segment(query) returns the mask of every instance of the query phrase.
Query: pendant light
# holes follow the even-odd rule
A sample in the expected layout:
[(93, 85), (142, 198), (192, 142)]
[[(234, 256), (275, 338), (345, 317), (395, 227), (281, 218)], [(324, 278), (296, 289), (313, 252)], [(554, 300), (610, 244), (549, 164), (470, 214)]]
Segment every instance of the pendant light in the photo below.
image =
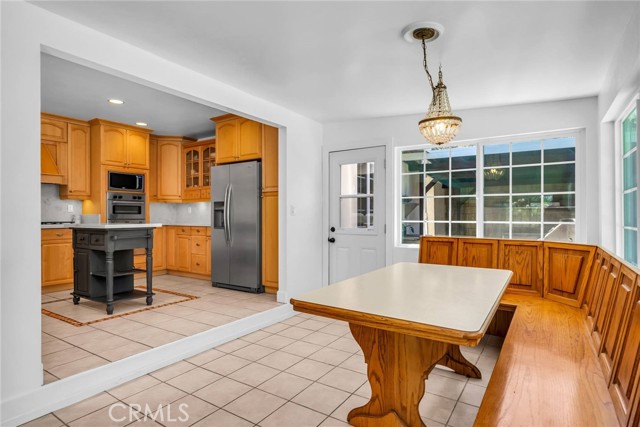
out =
[(429, 143), (437, 145), (441, 145), (450, 142), (456, 135), (460, 127), (462, 122), (461, 118), (454, 115), (451, 108), (447, 92), (447, 88), (443, 81), (443, 77), (441, 65), (438, 74), (438, 81), (435, 87), (427, 63), (427, 52), (426, 43), (435, 40), (443, 31), (443, 27), (434, 23), (427, 23), (423, 22), (413, 24), (405, 28), (403, 32), (405, 39), (409, 40), (413, 39), (421, 41), (423, 52), (423, 66), (428, 78), (429, 84), (432, 91), (432, 99), (425, 117), (418, 122), (420, 132)]

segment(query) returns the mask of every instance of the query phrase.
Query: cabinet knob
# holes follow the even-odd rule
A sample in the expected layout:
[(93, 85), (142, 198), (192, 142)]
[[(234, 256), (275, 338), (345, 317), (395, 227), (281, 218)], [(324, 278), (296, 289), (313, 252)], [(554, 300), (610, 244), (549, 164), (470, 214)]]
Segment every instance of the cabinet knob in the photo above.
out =
[(201, 245), (198, 243), (196, 243), (196, 246), (198, 247)]
[(200, 264), (198, 263), (196, 263), (196, 266), (200, 266)]

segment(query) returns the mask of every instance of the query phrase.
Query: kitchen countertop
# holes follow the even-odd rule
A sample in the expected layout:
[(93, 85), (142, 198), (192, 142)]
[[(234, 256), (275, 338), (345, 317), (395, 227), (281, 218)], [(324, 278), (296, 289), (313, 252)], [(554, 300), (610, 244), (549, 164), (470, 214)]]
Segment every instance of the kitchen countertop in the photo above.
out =
[[(106, 224), (41, 224), (41, 229), (61, 229), (72, 228), (77, 226), (86, 227), (99, 226), (108, 225)], [(150, 224), (129, 224), (127, 225), (146, 226), (151, 226), (155, 228), (162, 226), (181, 227), (211, 227), (211, 224), (167, 224), (163, 223), (161, 224), (155, 223)], [(107, 224), (109, 225), (121, 226), (122, 224)]]
[(109, 229), (123, 229), (146, 228), (158, 228), (162, 227), (162, 223), (145, 223), (141, 224), (75, 224), (69, 228), (86, 229), (102, 230)]
[(41, 224), (41, 229), (63, 229), (70, 228), (76, 224)]

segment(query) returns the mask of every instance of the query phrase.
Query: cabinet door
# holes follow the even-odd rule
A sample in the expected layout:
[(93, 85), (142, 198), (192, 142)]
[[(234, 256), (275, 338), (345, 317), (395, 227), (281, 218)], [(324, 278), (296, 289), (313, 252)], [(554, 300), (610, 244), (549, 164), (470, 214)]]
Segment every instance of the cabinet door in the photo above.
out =
[[(639, 390), (640, 364), (640, 281), (636, 281), (633, 287), (631, 308), (622, 332), (622, 340), (620, 353), (616, 361), (609, 390), (617, 416), (621, 426), (637, 426), (640, 416), (638, 409), (640, 398)], [(632, 416), (631, 423), (627, 423)]]
[(41, 250), (42, 263), (41, 268), (42, 286), (73, 283), (73, 249), (71, 241), (61, 242), (55, 242), (46, 242), (42, 243)]
[(181, 271), (189, 272), (191, 265), (191, 251), (190, 236), (182, 235), (177, 235), (176, 240), (176, 270)]
[[(189, 190), (198, 189), (196, 193), (198, 196), (194, 198), (199, 198), (199, 190), (201, 183), (201, 153), (199, 147), (183, 148), (184, 168), (184, 189)], [(185, 199), (189, 199), (193, 198), (191, 193), (184, 192), (183, 197)]]
[(126, 149), (127, 151), (127, 131), (124, 129), (107, 125), (102, 125), (101, 127), (102, 139), (100, 144), (101, 148), (101, 156), (103, 164), (107, 164), (121, 166), (126, 166), (127, 158)]
[(165, 141), (159, 140), (157, 146), (157, 166), (159, 173), (157, 177), (157, 196), (158, 200), (167, 201), (179, 201), (182, 195), (181, 166), (181, 162), (182, 148), (179, 142), (169, 141)]
[(273, 291), (278, 289), (278, 230), (278, 192), (263, 193), (262, 204), (262, 275), (263, 285)]
[(166, 269), (166, 255), (165, 232), (165, 227), (154, 229), (153, 264), (153, 271)]
[(166, 227), (165, 232), (166, 268), (169, 270), (177, 270), (176, 253), (176, 227)]
[(262, 152), (262, 124), (248, 119), (238, 119), (238, 138), (239, 142), (237, 155), (239, 160), (243, 160), (260, 159)]
[(614, 365), (614, 360), (616, 360), (621, 343), (622, 338), (622, 332), (625, 324), (627, 313), (630, 308), (637, 275), (634, 271), (624, 265), (620, 272), (620, 278), (617, 282), (613, 292), (614, 296), (612, 302), (610, 312), (604, 328), (601, 348), (599, 356), (600, 362), (606, 382), (609, 383)]
[(205, 235), (201, 235), (203, 236), (191, 236), (191, 253), (197, 255), (206, 255), (206, 239), (207, 239)]
[(237, 152), (237, 141), (238, 137), (237, 126), (237, 120), (231, 120), (229, 121), (223, 122), (216, 125), (216, 163), (219, 164), (232, 162), (236, 161), (238, 155)]
[(278, 191), (278, 129), (270, 126), (264, 125), (264, 133), (262, 153), (262, 185), (263, 191)]
[(544, 297), (553, 300), (577, 307), (581, 307), (584, 293), (595, 251), (594, 246), (549, 242), (544, 242)]
[(147, 175), (146, 190), (149, 202), (158, 202), (158, 140), (150, 136), (149, 141), (149, 171)]
[(511, 270), (513, 274), (508, 289), (510, 292), (531, 293), (542, 297), (543, 279), (543, 243), (539, 242), (510, 240), (501, 240), (499, 244), (498, 268), (502, 269)]
[(458, 238), (447, 238), (423, 236), (420, 239), (420, 246), (418, 260), (419, 263), (425, 263), (447, 265), (456, 265), (457, 257), (457, 250)]
[(206, 240), (206, 274), (211, 277), (211, 239), (210, 235), (209, 235)]
[[(211, 183), (210, 179), (211, 167), (215, 165), (215, 145), (208, 145), (203, 147), (202, 148), (202, 187), (206, 188), (210, 188)], [(204, 196), (201, 198), (205, 198)]]
[(67, 179), (67, 186), (62, 187), (60, 191), (60, 195), (66, 198), (81, 199), (86, 199), (90, 197), (90, 130), (89, 126), (73, 124), (68, 124), (69, 138), (67, 148), (68, 156)]
[(485, 268), (497, 268), (498, 244), (498, 240), (484, 239), (468, 239), (460, 238), (458, 241), (458, 249), (457, 264), (463, 266)]
[(127, 143), (126, 147), (127, 153), (127, 158), (126, 165), (133, 168), (149, 169), (149, 137), (148, 133), (129, 130), (127, 130)]
[(67, 142), (67, 122), (61, 120), (57, 120), (43, 117), (41, 120), (41, 139), (45, 139), (50, 141), (63, 142)]

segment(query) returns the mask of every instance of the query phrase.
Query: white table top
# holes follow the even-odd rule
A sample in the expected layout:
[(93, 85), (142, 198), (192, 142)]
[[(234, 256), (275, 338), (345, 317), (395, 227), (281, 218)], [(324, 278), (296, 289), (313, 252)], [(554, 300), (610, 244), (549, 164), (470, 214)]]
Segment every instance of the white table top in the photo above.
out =
[(106, 224), (102, 223), (100, 224), (77, 224), (70, 226), (70, 228), (85, 229), (97, 229), (101, 230), (108, 229), (128, 229), (151, 228), (157, 228), (162, 227), (162, 223), (153, 223), (131, 224), (125, 224), (121, 223), (117, 224)]
[(386, 319), (393, 319), (466, 333), (484, 333), (488, 324), (496, 310), (512, 275), (511, 271), (503, 270), (413, 263), (400, 263), (346, 280), (305, 294), (292, 300), (294, 308), (299, 301), (306, 307), (311, 304), (352, 312), (344, 320), (350, 321), (354, 311)]

